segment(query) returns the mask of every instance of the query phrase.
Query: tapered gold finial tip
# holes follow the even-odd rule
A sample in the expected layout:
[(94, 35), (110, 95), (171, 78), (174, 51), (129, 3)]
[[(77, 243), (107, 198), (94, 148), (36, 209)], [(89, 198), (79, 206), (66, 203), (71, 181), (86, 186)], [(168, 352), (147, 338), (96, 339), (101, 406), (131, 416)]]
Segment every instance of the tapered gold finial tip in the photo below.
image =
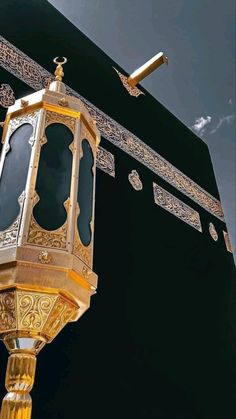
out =
[(67, 58), (65, 57), (60, 61), (59, 62), (59, 57), (55, 57), (53, 60), (54, 63), (58, 65), (57, 66), (56, 69), (54, 73), (56, 77), (55, 76), (55, 80), (60, 81), (62, 81), (62, 79), (64, 75), (63, 68), (62, 66), (67, 63)]

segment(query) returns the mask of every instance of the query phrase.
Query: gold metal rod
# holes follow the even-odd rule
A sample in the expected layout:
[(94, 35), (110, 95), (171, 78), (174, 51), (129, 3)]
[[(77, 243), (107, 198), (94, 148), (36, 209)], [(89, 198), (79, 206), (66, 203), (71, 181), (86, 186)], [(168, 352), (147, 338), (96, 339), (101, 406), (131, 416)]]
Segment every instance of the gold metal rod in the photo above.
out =
[(14, 353), (8, 358), (8, 362), (5, 382), (6, 388), (8, 392), (4, 398), (2, 404), (1, 414), (0, 419), (31, 419), (32, 405), (31, 397), (29, 393), (33, 387), (36, 364), (36, 358), (33, 354), (25, 353)]
[(146, 77), (156, 69), (163, 64), (168, 64), (168, 59), (164, 54), (163, 52), (160, 52), (153, 57), (130, 75), (127, 80), (130, 85), (134, 87), (135, 86), (143, 79)]

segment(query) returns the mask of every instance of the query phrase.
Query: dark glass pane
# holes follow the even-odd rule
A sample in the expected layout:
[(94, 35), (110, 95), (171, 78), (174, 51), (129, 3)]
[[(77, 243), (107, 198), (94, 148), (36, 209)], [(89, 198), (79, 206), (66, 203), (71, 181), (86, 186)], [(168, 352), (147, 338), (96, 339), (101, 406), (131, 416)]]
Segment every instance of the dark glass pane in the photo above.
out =
[(78, 229), (81, 240), (84, 246), (88, 246), (91, 240), (91, 232), (90, 223), (92, 219), (93, 201), (93, 174), (92, 170), (94, 162), (93, 154), (90, 146), (88, 140), (83, 140), (82, 145), (83, 155), (80, 161), (79, 179), (78, 192), (78, 202), (80, 209), (78, 220)]
[(70, 195), (70, 186), (72, 162), (72, 154), (69, 147), (73, 139), (73, 134), (65, 125), (56, 123), (47, 127), (46, 131), (47, 143), (42, 146), (36, 186), (36, 190), (40, 198), (40, 200), (35, 207), (33, 213), (36, 220), (40, 226), (47, 230), (55, 230), (64, 224), (67, 218), (67, 214), (63, 204)]
[(12, 224), (17, 217), (20, 209), (18, 199), (25, 188), (31, 152), (31, 145), (29, 144), (29, 140), (32, 134), (33, 128), (31, 124), (23, 124), (11, 135), (10, 142), (10, 149), (5, 159), (2, 175), (0, 181), (0, 231), (4, 230)]

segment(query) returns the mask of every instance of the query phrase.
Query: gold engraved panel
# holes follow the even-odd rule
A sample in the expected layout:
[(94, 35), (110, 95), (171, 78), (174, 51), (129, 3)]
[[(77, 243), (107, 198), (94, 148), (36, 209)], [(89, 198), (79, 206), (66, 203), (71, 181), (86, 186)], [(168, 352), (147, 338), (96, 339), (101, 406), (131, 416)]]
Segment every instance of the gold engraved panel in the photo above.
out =
[(0, 293), (0, 333), (10, 329), (15, 329), (16, 327), (16, 312), (15, 307), (16, 309), (15, 298), (15, 293), (12, 291), (6, 291)]
[(16, 219), (9, 228), (1, 232), (0, 233), (0, 249), (4, 247), (13, 246), (17, 244), (19, 230), (20, 224), (23, 208), (23, 206), (25, 198), (25, 192), (23, 192), (18, 199), (18, 201), (20, 206), (20, 210), (18, 215)]
[(76, 119), (73, 117), (65, 115), (60, 114), (56, 112), (48, 111), (47, 110), (46, 117), (45, 125), (46, 127), (49, 125), (53, 123), (59, 123), (65, 125), (74, 133)]
[(114, 67), (113, 68), (117, 73), (123, 85), (130, 95), (133, 96), (137, 97), (142, 94), (144, 95), (144, 92), (143, 92), (139, 89), (136, 87), (131, 86), (128, 82), (128, 77), (124, 75), (120, 72)]
[(98, 168), (113, 177), (115, 177), (115, 160), (114, 155), (100, 146), (97, 151), (96, 166)]
[(41, 227), (39, 225), (36, 221), (32, 215), (29, 231), (28, 238), (28, 243), (31, 244), (39, 246), (64, 249), (66, 248), (67, 226), (67, 220), (63, 226), (56, 230), (50, 231), (45, 230)]
[(75, 236), (74, 243), (73, 254), (81, 259), (84, 263), (90, 267), (91, 267), (92, 263), (92, 246), (91, 242), (90, 245), (86, 247), (81, 242), (77, 228), (77, 224), (76, 226)]
[(79, 308), (75, 306), (70, 302), (59, 296), (56, 301), (52, 311), (45, 325), (43, 332), (48, 336), (52, 338), (56, 336), (59, 332), (65, 325), (67, 323), (70, 321), (78, 309)]
[[(92, 118), (96, 120), (98, 129), (105, 138), (137, 160), (168, 182), (180, 191), (185, 194), (196, 202), (206, 210), (224, 222), (224, 216), (222, 207), (220, 201), (215, 198), (157, 153), (148, 146), (140, 139), (93, 105), (72, 89), (67, 86), (67, 93), (76, 97), (83, 101), (87, 107)], [(45, 81), (51, 79), (52, 75), (22, 52), (0, 36), (0, 65), (7, 70), (36, 90), (43, 88), (45, 85)]]
[(32, 336), (35, 334), (40, 334), (47, 337), (51, 341), (66, 324), (66, 323), (74, 318), (80, 306), (74, 304), (70, 301), (59, 294), (39, 292), (30, 290), (15, 290), (13, 291), (6, 291), (0, 292), (0, 334), (4, 334), (9, 331), (14, 332), (25, 332)]
[(196, 229), (202, 233), (202, 228), (199, 213), (168, 192), (157, 184), (153, 183), (154, 200), (156, 204), (163, 208), (183, 221)]
[(25, 115), (16, 117), (10, 120), (9, 125), (8, 138), (10, 138), (10, 137), (15, 130), (22, 125), (27, 123), (32, 125), (33, 127), (33, 132), (29, 140), (29, 142), (32, 146), (34, 141), (34, 136), (37, 120), (39, 113), (39, 111), (36, 111)]
[[(61, 227), (55, 230), (49, 231), (42, 228), (37, 222), (32, 213), (29, 229), (27, 242), (34, 245), (52, 248), (65, 249), (67, 245), (67, 230), (68, 218), (65, 222)], [(69, 206), (70, 202), (69, 198), (63, 203), (68, 215)], [(39, 197), (35, 191), (34, 198), (34, 207), (39, 200)]]
[(57, 297), (53, 295), (43, 293), (22, 291), (18, 291), (17, 294), (18, 320), (18, 329), (25, 329), (29, 330), (31, 329), (37, 332), (42, 330), (45, 323), (52, 308)]

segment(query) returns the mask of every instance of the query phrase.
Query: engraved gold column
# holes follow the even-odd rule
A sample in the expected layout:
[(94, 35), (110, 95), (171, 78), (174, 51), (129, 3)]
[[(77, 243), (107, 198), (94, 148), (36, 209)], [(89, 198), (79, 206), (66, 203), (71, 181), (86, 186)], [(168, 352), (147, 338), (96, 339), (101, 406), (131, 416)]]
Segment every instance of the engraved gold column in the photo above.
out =
[(7, 367), (5, 384), (8, 392), (2, 401), (1, 419), (30, 419), (32, 407), (30, 392), (33, 386), (36, 364), (36, 356), (45, 344), (51, 342), (60, 331), (68, 322), (77, 320), (89, 308), (91, 295), (96, 292), (97, 276), (92, 270), (93, 252), (96, 154), (100, 138), (99, 133), (84, 104), (78, 99), (66, 94), (65, 86), (62, 81), (64, 62), (54, 61), (57, 65), (55, 73), (56, 79), (45, 89), (18, 100), (9, 108), (4, 125), (2, 154), (0, 160), (0, 336), (10, 354)]

